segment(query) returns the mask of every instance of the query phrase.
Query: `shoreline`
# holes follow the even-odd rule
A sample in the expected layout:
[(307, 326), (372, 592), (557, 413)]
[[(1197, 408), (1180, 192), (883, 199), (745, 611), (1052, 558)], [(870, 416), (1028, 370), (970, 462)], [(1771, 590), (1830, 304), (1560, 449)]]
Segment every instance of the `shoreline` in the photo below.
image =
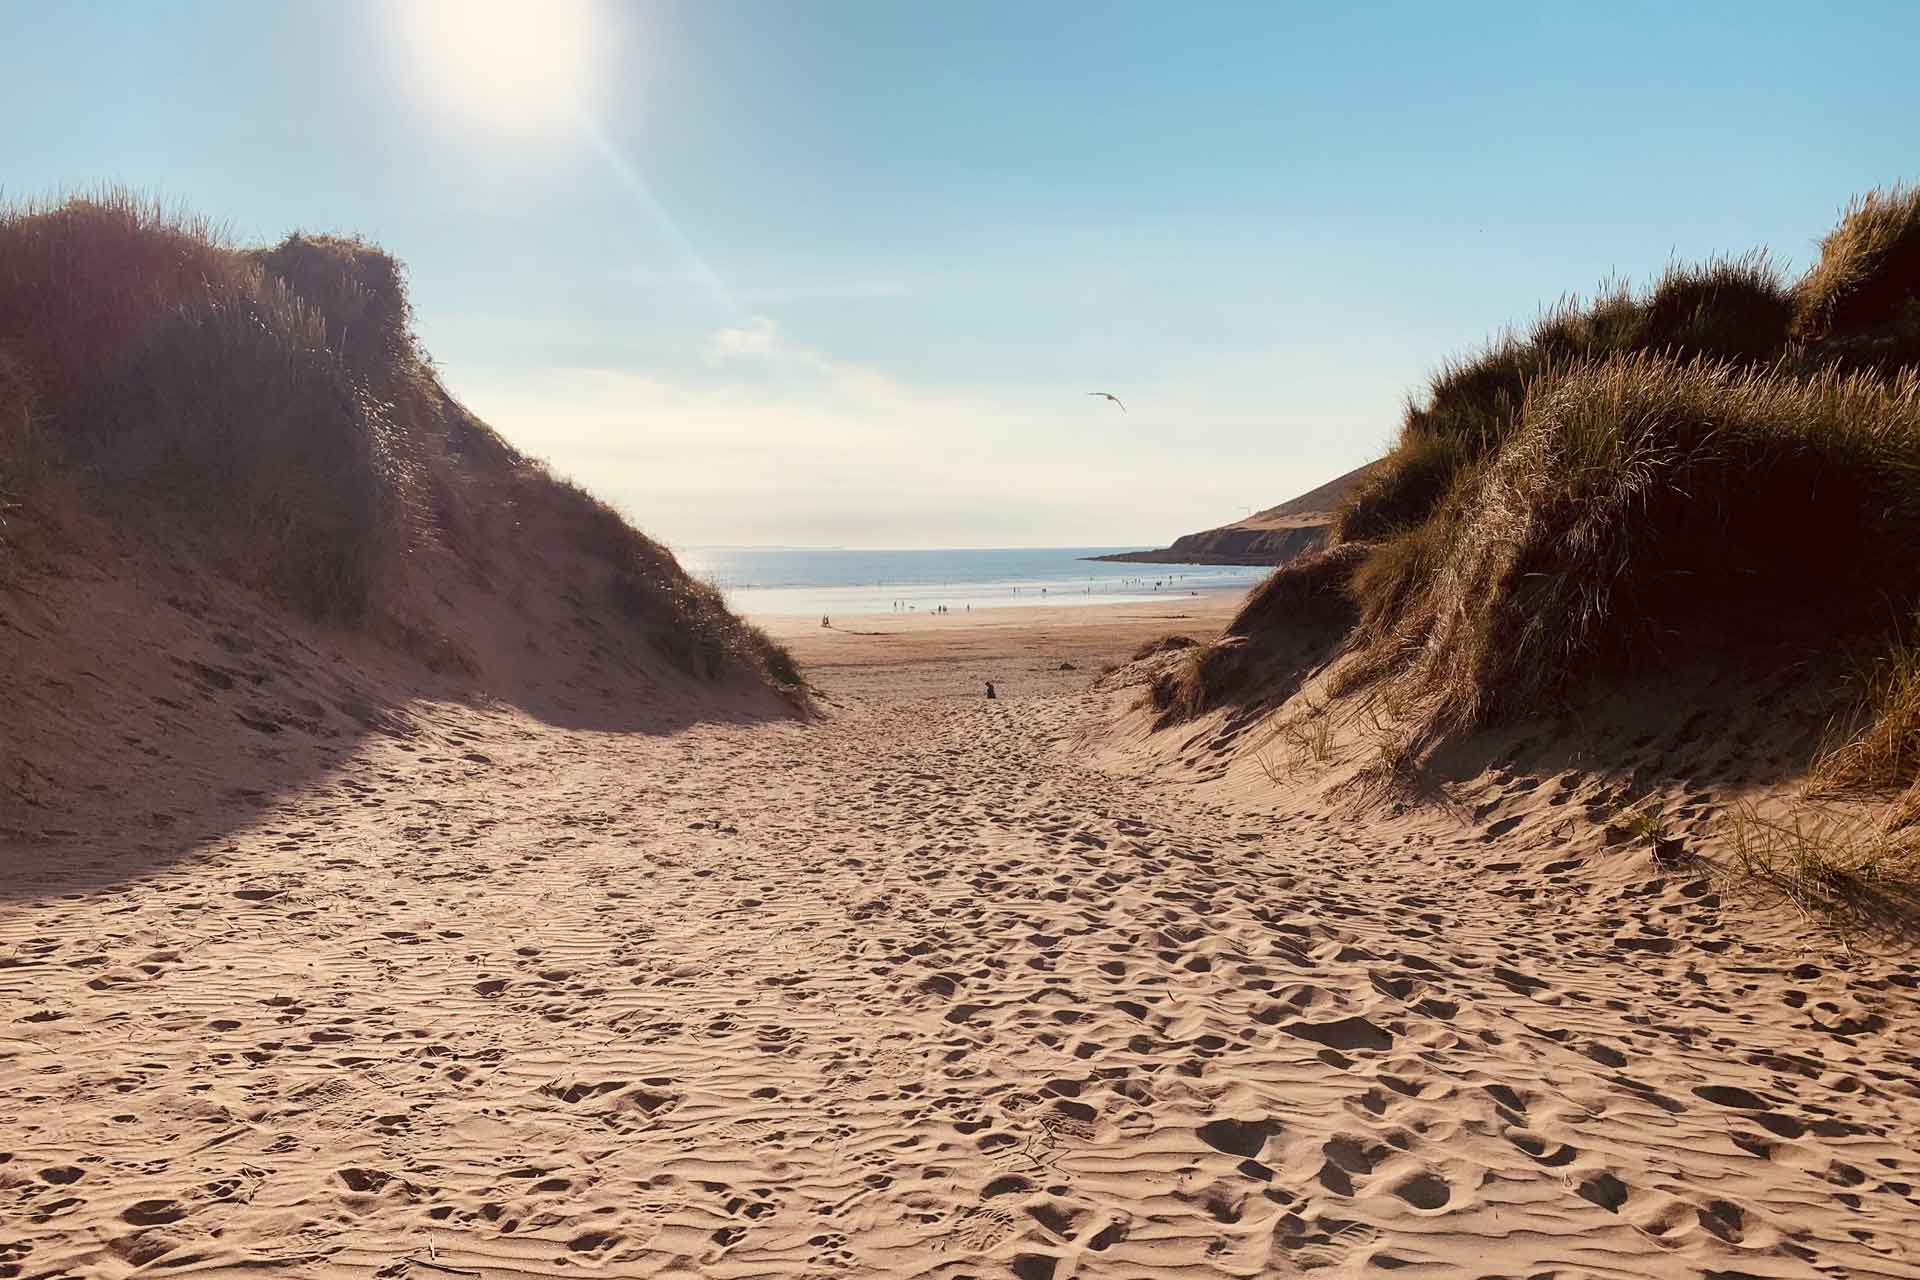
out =
[(821, 628), (819, 616), (767, 615), (748, 617), (786, 647), (831, 698), (849, 694), (901, 701), (980, 699), (989, 680), (1000, 698), (1027, 698), (1083, 690), (1105, 667), (1125, 662), (1142, 643), (1174, 632), (1207, 639), (1230, 622), (1246, 596), (1245, 590), (1218, 589), (1200, 595), (1092, 605), (1002, 607), (943, 615), (919, 613), (851, 614), (831, 619), (833, 626)]
[[(1211, 615), (1229, 606), (1236, 610), (1251, 589), (1251, 585), (1195, 588), (1182, 592), (1151, 593), (1122, 600), (1103, 599), (1085, 603), (1064, 594), (1046, 601), (980, 605), (969, 612), (964, 608), (944, 614), (922, 609), (901, 611), (869, 611), (825, 616), (843, 619), (847, 625), (872, 626), (924, 623), (949, 629), (986, 626), (1017, 626), (1072, 617), (1091, 622), (1119, 621), (1130, 615), (1142, 617), (1172, 617), (1182, 609)], [(809, 612), (768, 612), (746, 611), (740, 614), (747, 621), (765, 628), (782, 640), (818, 629), (821, 614)], [(829, 630), (842, 629), (838, 621)]]
[(896, 612), (927, 614), (945, 606), (949, 617), (966, 612), (1040, 606), (1082, 607), (1143, 602), (1192, 592), (1245, 591), (1256, 585), (1271, 569), (1259, 564), (1163, 566), (1100, 563), (1086, 557), (1105, 554), (1100, 548), (1065, 548), (1029, 551), (807, 554), (742, 552), (731, 558), (689, 556), (684, 563), (691, 573), (720, 589), (730, 610), (744, 617), (889, 615)]

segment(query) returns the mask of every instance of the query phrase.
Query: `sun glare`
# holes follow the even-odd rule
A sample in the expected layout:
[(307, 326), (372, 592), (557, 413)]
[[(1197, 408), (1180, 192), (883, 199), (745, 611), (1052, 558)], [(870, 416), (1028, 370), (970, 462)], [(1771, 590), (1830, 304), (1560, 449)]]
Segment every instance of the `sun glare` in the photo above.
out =
[(388, 9), (403, 57), (402, 74), (426, 100), (429, 108), (467, 126), (495, 135), (531, 137), (550, 133), (577, 122), (594, 96), (604, 42), (600, 12), (591, 0), (404, 0)]

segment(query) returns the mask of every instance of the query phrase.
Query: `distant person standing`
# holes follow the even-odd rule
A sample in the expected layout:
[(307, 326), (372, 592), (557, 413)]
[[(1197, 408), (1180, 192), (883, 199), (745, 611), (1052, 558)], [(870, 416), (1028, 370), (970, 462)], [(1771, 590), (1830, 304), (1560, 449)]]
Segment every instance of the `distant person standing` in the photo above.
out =
[(823, 615), (821, 625), (824, 628), (830, 628), (830, 621), (828, 615)]
[(995, 688), (992, 682), (989, 681), (985, 683), (985, 697), (989, 700), (994, 700), (996, 696)]

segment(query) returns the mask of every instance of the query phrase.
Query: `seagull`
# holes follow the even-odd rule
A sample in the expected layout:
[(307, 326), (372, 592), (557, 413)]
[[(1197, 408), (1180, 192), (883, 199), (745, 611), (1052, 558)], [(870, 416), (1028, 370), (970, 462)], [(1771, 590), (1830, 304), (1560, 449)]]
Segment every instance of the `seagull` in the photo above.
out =
[(1093, 391), (1086, 393), (1091, 396), (1102, 397), (1111, 401), (1120, 407), (1124, 413), (1126, 408), (1123, 402), (1116, 396), (1111, 393), (1100, 391)]

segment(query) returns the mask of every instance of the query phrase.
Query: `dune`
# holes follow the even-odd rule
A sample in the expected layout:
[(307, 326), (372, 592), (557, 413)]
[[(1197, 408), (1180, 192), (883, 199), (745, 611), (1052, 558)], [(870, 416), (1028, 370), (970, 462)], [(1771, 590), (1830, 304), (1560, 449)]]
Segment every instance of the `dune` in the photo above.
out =
[(791, 664), (610, 508), (518, 453), (450, 396), (412, 340), (399, 266), (364, 242), (296, 235), (267, 251), (229, 247), (200, 221), (111, 193), (0, 216), (0, 569), (0, 823), (9, 893), (159, 862), (251, 821), (278, 792), (321, 784), (360, 744), (378, 737), (457, 760), (469, 750), (441, 712), (486, 719), (511, 707), (553, 724), (658, 733), (707, 717), (756, 720), (793, 714)]
[[(1527, 330), (1444, 366), (1408, 410), (1397, 445), (1345, 487), (1323, 550), (1280, 567), (1221, 635), (1146, 674), (1156, 728), (1222, 712), (1237, 746), (1265, 772), (1307, 770), (1331, 788), (1420, 796), (1454, 784), (1490, 732), (1525, 724), (1521, 740), (1632, 782), (1609, 803), (1654, 845), (1715, 830), (1747, 870), (1827, 912), (1901, 916), (1920, 895), (1915, 731), (1920, 721), (1920, 667), (1908, 638), (1920, 592), (1920, 401), (1912, 316), (1920, 301), (1920, 191), (1898, 187), (1854, 200), (1811, 270), (1789, 287), (1763, 252), (1668, 269), (1644, 292), (1614, 284), (1593, 299), (1565, 298)], [(1539, 762), (1520, 749), (1508, 764), (1525, 772)], [(1644, 725), (1619, 710), (1641, 705)]]

